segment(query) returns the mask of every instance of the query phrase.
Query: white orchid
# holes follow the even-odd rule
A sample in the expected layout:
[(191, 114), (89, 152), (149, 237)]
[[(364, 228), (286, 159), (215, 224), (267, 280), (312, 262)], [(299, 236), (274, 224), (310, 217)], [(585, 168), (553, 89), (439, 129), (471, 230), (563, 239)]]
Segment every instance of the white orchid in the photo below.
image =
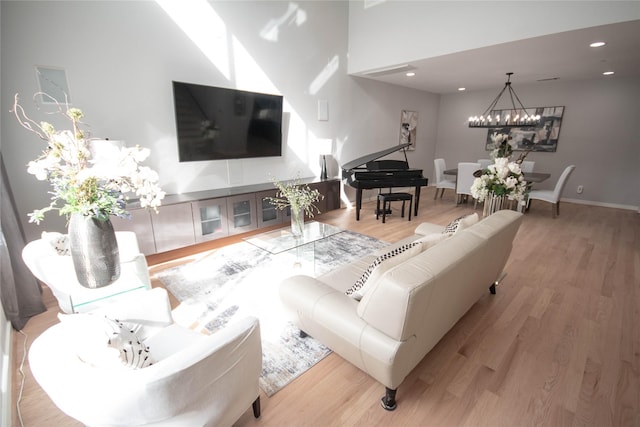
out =
[[(130, 214), (125, 210), (128, 193), (135, 193), (140, 199), (141, 206), (157, 209), (165, 195), (157, 183), (159, 179), (158, 174), (150, 168), (140, 165), (150, 154), (149, 150), (138, 146), (129, 148), (125, 147), (107, 146), (105, 152), (101, 152), (99, 161), (92, 157), (91, 144), (93, 140), (86, 138), (84, 132), (79, 128), (82, 111), (76, 108), (69, 108), (64, 112), (61, 107), (59, 112), (72, 122), (72, 130), (56, 131), (52, 125), (46, 122), (37, 123), (29, 118), (18, 103), (18, 96), (16, 95), (13, 110), (21, 125), (34, 133), (47, 142), (47, 147), (41, 156), (27, 165), (27, 172), (36, 176), (37, 180), (47, 180), (53, 185), (52, 202), (49, 206), (29, 214), (30, 222), (40, 223), (47, 211), (56, 209), (63, 215), (78, 213), (104, 220), (113, 215), (125, 217)], [(63, 201), (63, 207), (56, 206), (59, 200)]]

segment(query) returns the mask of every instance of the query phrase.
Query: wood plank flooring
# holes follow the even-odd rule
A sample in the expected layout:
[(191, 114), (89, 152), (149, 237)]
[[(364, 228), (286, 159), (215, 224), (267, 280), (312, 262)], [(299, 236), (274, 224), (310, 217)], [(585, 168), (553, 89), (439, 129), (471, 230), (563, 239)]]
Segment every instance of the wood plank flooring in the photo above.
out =
[[(493, 297), (487, 292), (411, 373), (398, 390), (398, 409), (393, 412), (384, 411), (379, 403), (384, 387), (333, 353), (271, 398), (262, 395), (262, 417), (255, 421), (249, 408), (235, 426), (640, 426), (640, 215), (634, 211), (562, 203), (560, 217), (552, 220), (550, 204), (535, 202), (525, 216), (507, 266), (507, 275)], [(460, 215), (473, 211), (473, 204), (456, 206), (452, 191), (434, 202), (432, 187), (423, 191), (419, 215), (410, 222), (396, 214), (389, 216), (385, 225), (372, 214), (375, 203), (364, 203), (360, 222), (356, 222), (354, 210), (344, 209), (328, 212), (315, 219), (392, 242), (412, 234), (418, 224), (425, 221), (444, 224)], [(60, 412), (34, 381), (26, 364), (24, 370), (26, 377), (20, 408), (25, 426), (76, 426), (81, 425)], [(56, 322), (57, 303), (45, 289), (48, 311), (30, 320), (24, 330), (28, 337), (27, 345), (42, 331)], [(150, 269), (154, 271), (190, 260), (194, 252), (230, 242), (226, 241), (149, 258)], [(14, 401), (18, 393), (18, 365), (22, 356), (23, 335), (14, 334)]]

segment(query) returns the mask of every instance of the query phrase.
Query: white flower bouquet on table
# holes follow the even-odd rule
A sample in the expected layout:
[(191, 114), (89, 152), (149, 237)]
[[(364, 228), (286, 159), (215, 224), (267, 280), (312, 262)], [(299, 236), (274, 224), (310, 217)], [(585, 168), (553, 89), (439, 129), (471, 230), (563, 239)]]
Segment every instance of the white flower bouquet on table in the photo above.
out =
[(304, 228), (304, 214), (306, 213), (309, 217), (313, 217), (314, 213), (320, 213), (320, 211), (314, 203), (325, 197), (316, 189), (312, 189), (307, 185), (301, 183), (299, 177), (292, 181), (287, 183), (283, 183), (274, 178), (274, 184), (278, 190), (275, 197), (268, 197), (269, 202), (278, 209), (282, 210), (289, 206), (291, 214), (291, 231), (294, 236), (302, 236)]
[(481, 176), (476, 178), (471, 187), (471, 193), (473, 197), (479, 201), (483, 201), (491, 195), (500, 196), (504, 196), (511, 200), (515, 200), (523, 204), (525, 199), (527, 184), (524, 178), (519, 164), (515, 162), (509, 162), (509, 158), (496, 158), (494, 163), (483, 170)]
[(292, 212), (298, 212), (302, 210), (310, 217), (314, 217), (314, 213), (321, 213), (314, 203), (325, 197), (316, 189), (312, 189), (307, 185), (300, 182), (299, 177), (292, 181), (283, 183), (276, 179), (273, 180), (275, 186), (278, 190), (275, 197), (268, 197), (269, 202), (278, 209), (282, 210), (289, 206)]
[[(27, 171), (41, 181), (49, 181), (53, 188), (51, 192), (51, 204), (30, 214), (30, 222), (40, 223), (44, 218), (44, 214), (51, 210), (59, 210), (60, 215), (69, 215), (77, 213), (104, 221), (111, 215), (126, 217), (130, 214), (125, 210), (128, 192), (139, 196), (140, 206), (157, 209), (165, 195), (158, 185), (158, 174), (148, 167), (139, 165), (150, 155), (150, 150), (137, 146), (133, 147), (113, 146), (106, 150), (100, 144), (109, 145), (110, 141), (102, 141), (89, 138), (80, 127), (83, 114), (81, 109), (58, 106), (61, 114), (71, 122), (71, 130), (57, 130), (48, 122), (37, 123), (28, 117), (20, 104), (16, 94), (13, 111), (22, 126), (38, 135), (42, 139), (47, 142), (47, 146), (39, 158), (28, 163)], [(97, 150), (103, 154), (108, 153), (108, 158), (98, 162), (94, 156)]]

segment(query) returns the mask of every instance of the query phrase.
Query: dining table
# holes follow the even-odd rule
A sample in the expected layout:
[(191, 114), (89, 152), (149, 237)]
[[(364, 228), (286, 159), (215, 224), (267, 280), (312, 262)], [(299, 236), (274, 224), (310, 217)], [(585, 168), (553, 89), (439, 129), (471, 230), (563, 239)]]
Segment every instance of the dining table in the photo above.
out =
[[(542, 172), (523, 172), (523, 176), (525, 180), (529, 183), (540, 183), (550, 178), (551, 174)], [(453, 169), (448, 169), (443, 172), (446, 175), (450, 175), (457, 176), (457, 172), (458, 172), (457, 168), (451, 168)]]
[[(527, 184), (527, 188), (530, 189), (533, 184), (542, 182), (550, 178), (551, 174), (542, 172), (523, 172), (523, 176)], [(458, 170), (456, 167), (451, 169), (446, 169), (443, 174), (457, 177)], [(524, 205), (516, 204), (515, 210), (525, 213), (525, 209)]]

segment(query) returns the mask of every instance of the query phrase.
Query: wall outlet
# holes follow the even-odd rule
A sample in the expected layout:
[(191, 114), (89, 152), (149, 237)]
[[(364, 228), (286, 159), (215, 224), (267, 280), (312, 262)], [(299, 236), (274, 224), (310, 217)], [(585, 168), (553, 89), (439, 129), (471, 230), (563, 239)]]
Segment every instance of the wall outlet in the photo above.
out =
[(579, 185), (577, 188), (577, 192), (578, 194), (582, 194), (583, 193), (583, 189), (584, 189), (582, 185)]

